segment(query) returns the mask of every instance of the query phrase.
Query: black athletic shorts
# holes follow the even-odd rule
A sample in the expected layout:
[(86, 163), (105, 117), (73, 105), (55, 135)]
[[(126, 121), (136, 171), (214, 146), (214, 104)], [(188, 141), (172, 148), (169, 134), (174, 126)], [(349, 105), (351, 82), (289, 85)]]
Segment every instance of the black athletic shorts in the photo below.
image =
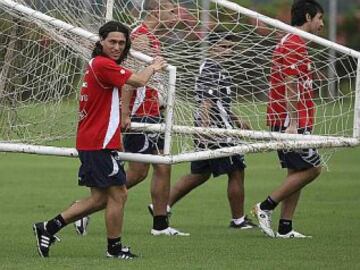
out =
[(219, 176), (223, 174), (227, 174), (237, 170), (243, 171), (246, 167), (246, 166), (244, 162), (244, 156), (242, 155), (236, 155), (234, 156), (221, 158), (205, 160), (193, 161), (191, 163), (191, 173), (193, 174), (197, 174), (212, 173), (214, 177), (215, 177)]
[[(163, 134), (155, 133), (150, 133), (129, 133), (124, 136), (124, 147), (126, 152), (137, 153), (148, 154), (152, 154), (159, 151), (164, 149), (164, 139)], [(163, 117), (152, 117), (146, 116), (144, 117), (132, 117), (131, 122), (148, 123), (153, 123), (158, 124), (163, 122)]]
[(104, 188), (111, 186), (121, 186), (126, 184), (126, 175), (123, 167), (125, 163), (119, 159), (117, 152), (112, 150), (104, 149), (105, 150), (87, 151), (78, 151), (81, 164), (78, 175), (78, 184), (82, 186)]
[[(313, 148), (308, 149), (286, 150), (281, 150), (277, 151), (280, 162), (282, 168), (286, 168), (296, 170), (302, 170), (320, 166), (321, 164), (321, 158), (317, 151), (317, 149)], [(303, 134), (307, 135), (311, 134), (311, 129), (301, 128), (303, 129), (298, 129), (298, 134)], [(274, 126), (276, 127), (271, 127), (271, 131), (274, 131), (283, 133), (286, 128), (284, 127), (280, 127)]]

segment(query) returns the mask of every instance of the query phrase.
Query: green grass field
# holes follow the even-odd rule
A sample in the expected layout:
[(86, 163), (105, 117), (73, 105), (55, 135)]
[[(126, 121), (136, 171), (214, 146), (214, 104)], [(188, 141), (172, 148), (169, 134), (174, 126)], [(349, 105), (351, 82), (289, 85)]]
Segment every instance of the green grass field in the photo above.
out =
[[(49, 157), (19, 154), (0, 154), (0, 202), (1, 206), (0, 225), (1, 236), (0, 247), (0, 269), (193, 269), (360, 269), (360, 198), (359, 194), (360, 188), (359, 176), (360, 148), (343, 150), (335, 154), (329, 163), (329, 171), (324, 172), (318, 180), (305, 189), (296, 216), (294, 225), (299, 231), (313, 235), (313, 239), (299, 239), (283, 240), (266, 238), (259, 230), (239, 231), (228, 228), (230, 215), (226, 197), (226, 181), (224, 177), (210, 181), (196, 190), (173, 208), (172, 225), (192, 234), (189, 238), (152, 237), (149, 233), (152, 222), (146, 207), (150, 200), (148, 180), (131, 190), (126, 208), (123, 242), (131, 246), (133, 251), (141, 255), (138, 260), (130, 262), (106, 259), (104, 255), (106, 243), (104, 231), (103, 214), (99, 213), (92, 216), (89, 234), (85, 237), (77, 237), (71, 225), (60, 232), (61, 242), (52, 247), (50, 259), (42, 259), (37, 255), (32, 230), (32, 223), (52, 217), (76, 199), (87, 195), (87, 190), (77, 186), (77, 169), (79, 164), (77, 159)], [(249, 211), (252, 205), (266, 196), (282, 179), (285, 172), (279, 169), (275, 153), (248, 155), (247, 160), (248, 167), (246, 179), (246, 210)], [(174, 183), (180, 175), (188, 171), (188, 163), (174, 166), (172, 179)], [(274, 226), (277, 226), (278, 211), (276, 210)]]

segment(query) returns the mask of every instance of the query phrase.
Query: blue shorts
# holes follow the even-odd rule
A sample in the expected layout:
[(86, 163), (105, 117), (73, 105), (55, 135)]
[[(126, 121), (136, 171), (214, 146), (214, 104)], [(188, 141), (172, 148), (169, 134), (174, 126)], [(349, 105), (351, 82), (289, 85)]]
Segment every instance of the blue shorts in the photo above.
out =
[(193, 161), (191, 163), (191, 173), (193, 174), (197, 174), (212, 173), (214, 177), (215, 177), (219, 176), (223, 174), (227, 174), (237, 170), (243, 171), (246, 167), (245, 163), (244, 162), (244, 156), (242, 155), (236, 155), (234, 156), (221, 158), (205, 160)]
[[(164, 139), (163, 134), (155, 133), (150, 133), (129, 133), (124, 136), (124, 147), (126, 152), (137, 153), (148, 154), (152, 154), (159, 151), (164, 149)], [(157, 124), (163, 122), (163, 118), (159, 117), (150, 117), (146, 116), (144, 117), (134, 117), (130, 120), (133, 122), (148, 123), (153, 123)]]
[[(278, 150), (278, 155), (282, 168), (286, 168), (300, 171), (301, 170), (309, 169), (310, 168), (317, 167), (321, 165), (321, 158), (317, 151), (317, 149), (313, 148), (308, 149), (286, 150)], [(281, 132), (283, 133), (286, 128), (284, 127), (280, 127), (274, 126), (276, 127), (271, 127), (271, 131)], [(298, 129), (298, 134), (311, 134), (311, 129), (307, 129), (301, 128), (303, 129)]]
[(112, 150), (104, 149), (105, 150), (85, 151), (78, 151), (81, 164), (78, 175), (78, 184), (81, 186), (93, 187), (102, 188), (106, 188), (112, 186), (121, 186), (126, 184), (126, 175), (123, 166), (124, 162), (119, 159), (117, 152)]

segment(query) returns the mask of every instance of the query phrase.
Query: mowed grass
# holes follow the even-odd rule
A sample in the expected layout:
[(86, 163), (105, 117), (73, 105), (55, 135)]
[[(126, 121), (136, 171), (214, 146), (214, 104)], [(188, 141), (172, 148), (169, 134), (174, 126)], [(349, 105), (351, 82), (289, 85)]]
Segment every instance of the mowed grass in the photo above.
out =
[[(79, 163), (77, 159), (17, 154), (0, 154), (0, 269), (195, 269), (360, 269), (360, 178), (360, 148), (338, 151), (329, 163), (329, 171), (325, 171), (317, 181), (307, 187), (303, 192), (294, 223), (295, 227), (302, 232), (313, 235), (313, 239), (299, 239), (283, 240), (266, 238), (259, 230), (241, 231), (228, 228), (230, 214), (226, 196), (226, 177), (221, 177), (210, 181), (192, 192), (174, 207), (171, 225), (191, 233), (191, 237), (152, 237), (149, 233), (152, 223), (146, 207), (150, 200), (148, 179), (143, 183), (129, 191), (129, 197), (126, 207), (123, 242), (131, 246), (133, 251), (141, 256), (136, 261), (128, 262), (104, 258), (106, 242), (102, 212), (92, 215), (89, 234), (85, 237), (75, 235), (73, 227), (69, 226), (60, 232), (61, 242), (52, 247), (49, 259), (41, 259), (36, 253), (34, 237), (32, 231), (32, 223), (51, 218), (68, 206), (71, 202), (88, 194), (86, 189), (77, 186), (77, 171)], [(282, 181), (285, 172), (279, 169), (275, 153), (247, 155), (246, 188), (246, 211), (250, 211), (252, 205), (263, 198)], [(173, 182), (189, 170), (189, 164), (174, 165), (172, 177)], [(274, 227), (277, 227), (278, 209), (274, 217)]]

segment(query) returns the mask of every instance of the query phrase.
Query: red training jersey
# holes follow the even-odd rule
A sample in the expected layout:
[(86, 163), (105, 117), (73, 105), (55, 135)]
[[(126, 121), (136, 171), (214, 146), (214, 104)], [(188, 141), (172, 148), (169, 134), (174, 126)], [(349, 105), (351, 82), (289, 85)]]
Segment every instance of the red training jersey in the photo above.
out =
[(285, 86), (284, 78), (287, 76), (297, 77), (298, 99), (297, 107), (298, 117), (298, 128), (312, 128), (314, 123), (315, 105), (313, 99), (311, 61), (309, 57), (305, 42), (300, 36), (293, 34), (288, 34), (282, 38), (280, 42), (276, 47), (273, 54), (270, 82), (269, 100), (267, 110), (267, 122), (268, 126), (282, 126), (287, 127), (289, 124), (289, 116), (287, 110), (287, 106)]
[(121, 149), (120, 114), (120, 105), (121, 88), (127, 81), (132, 74), (132, 72), (119, 65), (112, 59), (102, 56), (98, 56), (90, 60), (84, 77), (84, 81), (80, 92), (79, 111), (79, 119), (77, 132), (76, 147), (79, 150)]
[[(130, 109), (133, 116), (143, 117), (144, 116), (160, 116), (159, 105), (159, 98), (157, 90), (148, 86), (144, 86), (139, 88), (135, 91), (130, 103)], [(159, 39), (153, 34), (152, 34), (144, 23), (134, 29), (131, 34), (131, 39), (134, 40), (138, 37), (144, 35), (148, 38), (150, 42), (151, 56), (159, 56), (161, 52), (160, 43)]]

